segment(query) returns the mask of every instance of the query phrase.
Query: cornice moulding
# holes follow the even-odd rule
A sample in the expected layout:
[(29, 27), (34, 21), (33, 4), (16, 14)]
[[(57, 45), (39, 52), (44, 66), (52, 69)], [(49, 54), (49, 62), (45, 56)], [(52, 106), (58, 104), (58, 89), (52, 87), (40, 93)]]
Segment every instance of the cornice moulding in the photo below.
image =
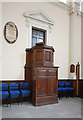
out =
[(79, 11), (75, 11), (77, 10), (73, 9), (69, 11), (69, 15), (70, 15), (76, 12), (78, 14), (76, 15), (81, 15), (81, 12)]
[(66, 4), (62, 2), (54, 2), (56, 3), (52, 3), (63, 9), (69, 12), (71, 8), (74, 8), (74, 6), (77, 10), (79, 8), (80, 4), (81, 3), (76, 2), (72, 3), (71, 1), (71, 4)]
[(69, 9), (70, 7), (69, 12), (70, 15), (74, 13), (77, 13), (77, 15), (81, 15), (80, 6), (80, 4), (76, 2), (72, 3), (68, 6), (70, 6)]
[(63, 9), (67, 11), (69, 11), (69, 7), (70, 9), (69, 5), (66, 4), (62, 2), (54, 2), (56, 3), (52, 3)]

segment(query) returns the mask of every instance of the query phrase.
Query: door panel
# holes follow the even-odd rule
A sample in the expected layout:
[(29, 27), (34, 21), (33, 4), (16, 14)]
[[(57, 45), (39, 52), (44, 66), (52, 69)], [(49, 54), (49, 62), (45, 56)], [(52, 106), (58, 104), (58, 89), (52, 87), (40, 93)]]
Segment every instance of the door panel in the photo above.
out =
[(42, 68), (39, 68), (38, 70), (37, 83), (37, 96), (51, 96), (56, 94), (57, 88), (57, 82), (56, 69), (52, 68), (44, 68), (46, 69)]
[(47, 80), (47, 93), (48, 97), (50, 95), (56, 94), (56, 77), (48, 77)]
[(46, 96), (47, 92), (46, 94), (46, 77), (38, 76), (37, 91), (39, 92), (37, 92), (37, 96)]

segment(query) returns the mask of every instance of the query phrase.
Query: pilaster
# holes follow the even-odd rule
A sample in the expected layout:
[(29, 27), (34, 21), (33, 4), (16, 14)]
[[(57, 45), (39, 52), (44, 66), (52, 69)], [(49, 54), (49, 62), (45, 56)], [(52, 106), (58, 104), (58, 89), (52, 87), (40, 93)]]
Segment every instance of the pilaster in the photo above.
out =
[[(75, 2), (71, 2), (70, 4), (70, 8), (69, 12), (70, 16), (70, 64), (74, 64), (76, 67), (77, 62), (79, 62), (79, 51), (78, 53), (79, 47), (79, 43), (78, 28), (78, 24), (79, 26), (78, 21), (78, 16), (80, 12), (80, 10), (79, 12), (80, 8), (79, 4)], [(75, 79), (76, 79), (76, 70), (75, 73), (71, 74), (70, 72), (70, 78)]]

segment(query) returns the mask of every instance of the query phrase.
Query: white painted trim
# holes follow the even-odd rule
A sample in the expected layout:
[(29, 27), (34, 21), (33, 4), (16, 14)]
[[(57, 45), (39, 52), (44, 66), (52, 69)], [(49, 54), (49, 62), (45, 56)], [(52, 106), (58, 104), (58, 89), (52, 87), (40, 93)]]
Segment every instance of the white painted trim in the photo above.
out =
[[(23, 14), (25, 18), (26, 17), (37, 20), (43, 22), (53, 25), (54, 23), (54, 22), (50, 17), (49, 19), (48, 15), (41, 10), (37, 10), (33, 11), (26, 12)], [(39, 14), (45, 17), (48, 21), (39, 19), (33, 16), (33, 15), (37, 15), (35, 14)]]
[(0, 79), (0, 81), (17, 81), (22, 80), (24, 79)]
[(70, 6), (62, 2), (55, 2), (52, 4), (54, 4), (63, 9), (67, 11), (69, 11)]
[[(32, 46), (32, 29), (33, 27), (41, 29), (46, 31), (46, 35), (45, 44), (50, 45), (51, 37), (51, 33), (52, 27), (50, 26), (53, 26), (53, 21), (49, 20), (51, 19), (46, 16), (48, 15), (45, 16), (45, 13), (41, 12), (41, 10), (37, 10), (39, 11), (33, 11), (25, 13), (24, 16), (26, 19), (27, 33), (27, 38), (26, 43), (27, 45), (26, 46), (27, 48), (31, 48)], [(44, 18), (48, 19), (45, 21), (40, 19), (40, 20), (36, 18), (36, 15), (38, 15), (41, 14), (43, 15), (41, 16), (43, 20)], [(31, 15), (35, 15), (35, 19), (33, 16)], [(43, 18), (42, 16), (43, 16), (45, 17)]]
[(70, 15), (76, 12), (78, 14), (76, 15), (81, 15), (80, 8), (80, 4), (76, 2), (74, 2), (70, 4), (69, 15)]
[[(69, 1), (69, 5), (68, 3), (66, 4), (62, 2), (53, 2), (55, 3), (51, 3), (54, 4), (59, 7), (69, 12), (70, 13), (69, 11), (70, 11), (71, 6)], [(80, 6), (80, 3), (79, 2), (76, 2), (72, 3), (72, 7), (74, 3), (76, 6)], [(78, 15), (82, 14), (81, 13), (79, 8), (79, 10)]]
[(76, 15), (81, 15), (81, 12), (79, 11), (74, 10), (76, 9), (71, 9), (73, 10), (69, 11), (69, 15), (70, 15), (76, 12), (78, 14)]

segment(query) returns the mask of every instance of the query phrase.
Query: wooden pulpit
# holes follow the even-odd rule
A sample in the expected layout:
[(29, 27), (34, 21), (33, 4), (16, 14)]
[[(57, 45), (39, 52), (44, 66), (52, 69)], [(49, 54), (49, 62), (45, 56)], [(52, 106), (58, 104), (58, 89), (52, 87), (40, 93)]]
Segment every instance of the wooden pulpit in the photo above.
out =
[(26, 49), (26, 57), (25, 74), (25, 79), (29, 84), (29, 88), (31, 91), (31, 100), (32, 104), (36, 106), (41, 105), (43, 105), (53, 103), (57, 103), (58, 101), (58, 85), (57, 87), (58, 81), (58, 67), (54, 67), (53, 64), (53, 56), (54, 50), (52, 46), (47, 46), (42, 43), (38, 44), (35, 45), (37, 46), (30, 48), (32, 49)]

